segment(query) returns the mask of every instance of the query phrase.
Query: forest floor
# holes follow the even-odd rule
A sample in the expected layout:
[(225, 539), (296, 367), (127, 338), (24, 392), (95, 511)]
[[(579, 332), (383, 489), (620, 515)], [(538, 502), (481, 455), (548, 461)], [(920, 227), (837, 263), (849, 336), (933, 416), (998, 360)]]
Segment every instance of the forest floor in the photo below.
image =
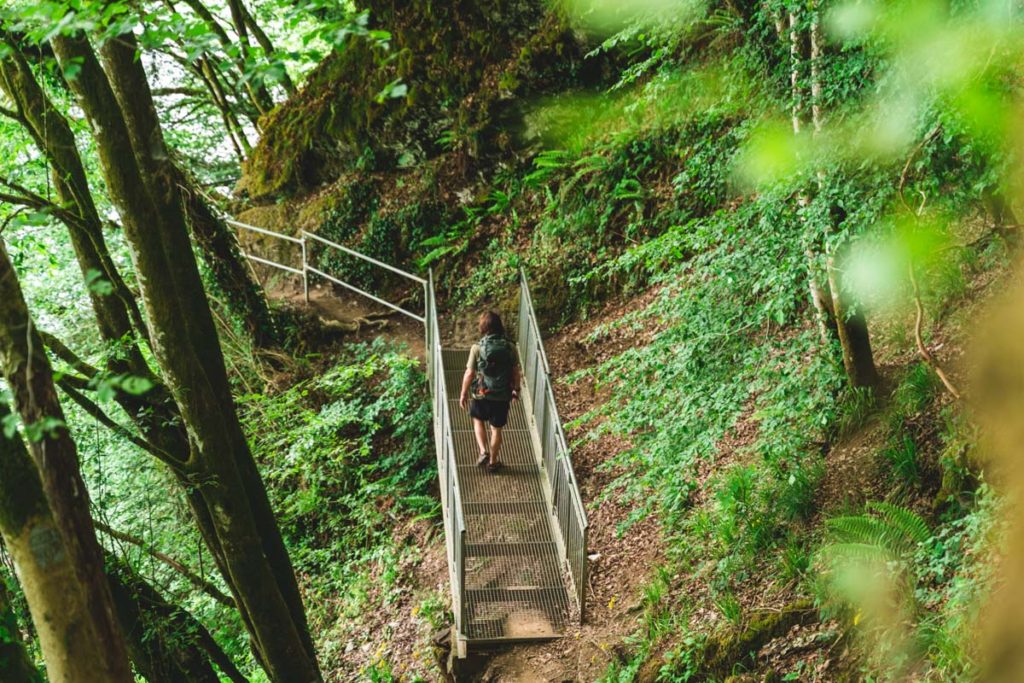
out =
[[(597, 365), (631, 347), (646, 345), (659, 331), (656, 320), (632, 327), (612, 324), (630, 313), (648, 306), (660, 291), (655, 287), (642, 294), (609, 302), (587, 319), (565, 326), (546, 341), (559, 410), (573, 448), (574, 467), (588, 511), (590, 564), (586, 621), (558, 640), (487, 649), (473, 653), (463, 669), (466, 681), (594, 681), (606, 674), (613, 665), (624, 666), (635, 653), (631, 637), (644, 625), (645, 589), (656, 579), (659, 568), (672, 566), (660, 522), (651, 516), (622, 529), (633, 510), (607, 489), (622, 472), (608, 464), (632, 444), (617, 435), (588, 436), (595, 424), (577, 425), (575, 421), (607, 398), (588, 376), (571, 383), (562, 380), (572, 373)], [(365, 637), (339, 644), (345, 651), (342, 660), (356, 674), (339, 680), (364, 680), (367, 668), (382, 660), (408, 663), (392, 670), (399, 680), (410, 680), (412, 672), (439, 669), (431, 643), (437, 634), (418, 613), (428, 595), (449, 597), (443, 538), (429, 521), (410, 520), (396, 527), (396, 540), (419, 547), (423, 551), (399, 571), (404, 589), (398, 603), (360, 617), (352, 627)], [(828, 513), (861, 506), (865, 500), (883, 499), (893, 484), (877, 457), (886, 437), (882, 405), (859, 426), (833, 444), (825, 456), (825, 472), (807, 529), (815, 528)], [(771, 639), (761, 647), (756, 660), (761, 671), (805, 671), (810, 680), (833, 680), (846, 665), (847, 647), (840, 624), (815, 619), (793, 626), (784, 636)], [(939, 359), (957, 382), (964, 374), (958, 363), (963, 354), (964, 336), (982, 303), (991, 295), (996, 276), (987, 271), (970, 279), (957, 307), (945, 311), (929, 342)], [(774, 566), (765, 565), (735, 593), (746, 615), (777, 612), (799, 597), (795, 585), (777, 585)], [(713, 473), (743, 460), (757, 437), (757, 421), (748, 415), (719, 443), (718, 454), (700, 469), (694, 499), (695, 506), (707, 500)], [(384, 308), (336, 288), (313, 287), (309, 302), (321, 319), (345, 322), (386, 313)], [(720, 629), (722, 616), (710, 605), (707, 572), (668, 576), (670, 592), (688, 595), (697, 606), (690, 618), (691, 625), (706, 633)], [(398, 314), (387, 317), (382, 325), (365, 325), (350, 338), (365, 340), (381, 335), (404, 343), (413, 357), (424, 358), (422, 325)], [(876, 351), (888, 395), (897, 377), (920, 359), (902, 343), (890, 343), (883, 325)], [(447, 344), (463, 346), (475, 340), (473, 316), (448, 314), (445, 321)], [(672, 638), (657, 643), (635, 680), (654, 680)], [(917, 418), (917, 429), (934, 430), (944, 398)], [(302, 289), (286, 285), (275, 288), (274, 295), (300, 305)], [(922, 496), (914, 506), (925, 510), (932, 502)]]

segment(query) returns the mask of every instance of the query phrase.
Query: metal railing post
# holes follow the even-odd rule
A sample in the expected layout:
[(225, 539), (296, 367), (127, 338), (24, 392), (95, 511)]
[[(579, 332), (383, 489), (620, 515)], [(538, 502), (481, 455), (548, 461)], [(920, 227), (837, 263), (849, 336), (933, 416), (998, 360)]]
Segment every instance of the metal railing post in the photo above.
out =
[(307, 243), (304, 236), (301, 243), (302, 271), (304, 295), (304, 300), (307, 305), (309, 302), (309, 275), (307, 255)]

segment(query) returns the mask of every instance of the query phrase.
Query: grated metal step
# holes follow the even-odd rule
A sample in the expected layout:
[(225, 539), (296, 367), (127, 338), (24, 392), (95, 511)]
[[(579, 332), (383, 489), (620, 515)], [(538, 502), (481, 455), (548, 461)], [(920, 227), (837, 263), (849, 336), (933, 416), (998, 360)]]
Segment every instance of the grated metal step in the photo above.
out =
[(458, 467), (458, 477), (464, 503), (509, 502), (540, 502), (544, 500), (539, 477), (539, 470), (534, 466), (505, 464), (497, 473), (472, 465)]
[(551, 538), (550, 528), (546, 520), (547, 506), (545, 502), (504, 502), (500, 503), (464, 503), (464, 512), (466, 523), (468, 544), (549, 542)]
[[(506, 464), (515, 465), (532, 466), (537, 464), (535, 459), (532, 441), (530, 432), (525, 430), (515, 430), (506, 428), (502, 430), (502, 443), (499, 455), (501, 461)], [(460, 465), (475, 465), (479, 452), (479, 447), (472, 431), (459, 431), (453, 433), (456, 455), (456, 462)]]
[(523, 588), (467, 590), (466, 596), (469, 620), (467, 637), (471, 640), (528, 639), (559, 637), (565, 630), (567, 618), (567, 602), (565, 589), (561, 587), (545, 588)]
[(457, 400), (469, 350), (444, 349), (442, 353), (448, 392), (458, 479), (466, 527), (465, 572), (466, 638), (471, 641), (546, 639), (564, 634), (568, 617), (568, 599), (557, 548), (551, 534), (550, 515), (542, 487), (542, 474), (523, 405), (518, 401), (512, 403), (509, 422), (503, 431), (502, 468), (494, 473), (475, 465), (479, 451), (472, 430), (472, 422)]

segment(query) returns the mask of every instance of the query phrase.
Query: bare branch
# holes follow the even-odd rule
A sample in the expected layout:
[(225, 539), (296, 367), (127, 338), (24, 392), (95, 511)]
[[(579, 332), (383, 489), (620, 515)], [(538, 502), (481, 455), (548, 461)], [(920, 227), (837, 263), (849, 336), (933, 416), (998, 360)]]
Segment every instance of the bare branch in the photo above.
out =
[(109, 416), (95, 403), (80, 392), (75, 382), (64, 376), (55, 381), (63, 392), (98, 422), (129, 442), (152, 455), (176, 471), (180, 471), (181, 463), (168, 453), (122, 425)]
[(153, 547), (142, 539), (124, 532), (116, 530), (99, 520), (93, 520), (96, 528), (113, 538), (130, 544), (139, 548), (152, 557), (172, 568), (198, 588), (218, 602), (230, 608), (236, 608), (236, 603), (232, 598), (226, 595), (210, 582), (201, 577), (179, 561)]
[[(915, 324), (914, 328), (915, 344), (919, 354), (923, 361), (937, 376), (950, 394), (959, 401), (961, 395), (937, 362), (923, 341), (922, 331), (924, 316), (924, 309), (914, 265), (912, 261), (908, 266), (908, 274), (912, 289), (915, 308)], [(927, 201), (927, 195), (921, 190), (921, 201), (916, 209), (911, 207), (905, 196), (905, 188), (913, 162), (928, 143), (940, 134), (942, 128), (941, 123), (934, 126), (922, 139), (911, 152), (901, 172), (897, 189), (898, 195), (902, 204), (915, 220), (919, 220), (924, 211)]]
[(89, 379), (95, 378), (100, 372), (97, 368), (83, 360), (59, 339), (53, 335), (40, 329), (38, 332), (46, 347), (56, 356), (79, 373)]
[(935, 360), (933, 356), (923, 341), (922, 333), (924, 310), (913, 264), (911, 263), (908, 268), (909, 276), (912, 287), (916, 314), (914, 331), (915, 341), (919, 354), (924, 362), (932, 369), (949, 392), (955, 399), (960, 399), (961, 395)]

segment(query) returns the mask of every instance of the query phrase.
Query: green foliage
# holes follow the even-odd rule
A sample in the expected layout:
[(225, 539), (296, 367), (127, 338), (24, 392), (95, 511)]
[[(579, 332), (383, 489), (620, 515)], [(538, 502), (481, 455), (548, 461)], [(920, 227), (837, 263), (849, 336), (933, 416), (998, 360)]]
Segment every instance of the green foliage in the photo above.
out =
[(835, 517), (827, 520), (827, 526), (833, 536), (840, 544), (827, 546), (826, 555), (848, 546), (866, 552), (870, 548), (874, 548), (895, 558), (904, 558), (912, 554), (918, 546), (929, 541), (932, 536), (927, 523), (913, 511), (885, 503), (869, 503), (867, 508), (870, 515)]
[(913, 416), (921, 411), (932, 402), (940, 385), (935, 373), (924, 362), (919, 362), (912, 365), (894, 392), (892, 398), (894, 415), (901, 416)]
[(911, 668), (936, 680), (971, 680), (976, 674), (976, 636), (972, 629), (983, 599), (994, 578), (992, 566), (983, 556), (1004, 530), (996, 514), (997, 502), (990, 490), (982, 486), (973, 508), (965, 515), (934, 528), (911, 509), (886, 503), (869, 503), (865, 514), (832, 518), (827, 521), (830, 539), (816, 554), (816, 565), (822, 579), (818, 584), (819, 601), (827, 612), (843, 614), (851, 621), (864, 645), (863, 674), (887, 680), (898, 678)]
[(297, 568), (325, 578), (322, 590), (346, 593), (349, 582), (366, 560), (380, 557), (390, 522), (400, 513), (435, 514), (438, 504), (427, 494), (436, 474), (428, 448), (429, 406), (424, 400), (423, 377), (412, 360), (380, 344), (351, 348), (345, 361), (323, 375), (273, 396), (245, 396), (240, 400), (254, 450), (264, 469)]
[(882, 451), (882, 457), (887, 461), (898, 478), (906, 485), (911, 486), (919, 484), (921, 475), (918, 460), (917, 446), (912, 436), (903, 432), (892, 438), (890, 442)]

